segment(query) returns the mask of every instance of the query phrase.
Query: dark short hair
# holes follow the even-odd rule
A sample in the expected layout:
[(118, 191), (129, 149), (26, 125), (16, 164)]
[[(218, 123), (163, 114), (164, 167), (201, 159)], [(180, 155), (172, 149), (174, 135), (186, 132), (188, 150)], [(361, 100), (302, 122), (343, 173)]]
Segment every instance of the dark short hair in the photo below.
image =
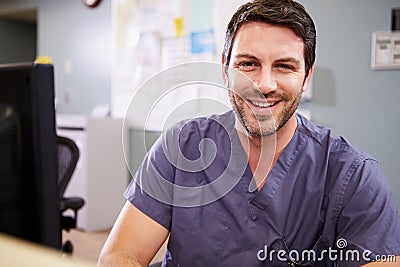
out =
[(298, 37), (302, 38), (304, 45), (304, 53), (306, 77), (307, 77), (310, 69), (315, 61), (316, 35), (315, 25), (311, 17), (302, 5), (292, 0), (254, 0), (242, 5), (233, 15), (226, 29), (225, 42), (223, 49), (222, 56), (224, 57), (226, 69), (229, 64), (231, 55), (232, 47), (235, 37), (240, 27), (245, 24), (251, 22), (260, 22), (272, 25), (281, 26), (291, 29)]

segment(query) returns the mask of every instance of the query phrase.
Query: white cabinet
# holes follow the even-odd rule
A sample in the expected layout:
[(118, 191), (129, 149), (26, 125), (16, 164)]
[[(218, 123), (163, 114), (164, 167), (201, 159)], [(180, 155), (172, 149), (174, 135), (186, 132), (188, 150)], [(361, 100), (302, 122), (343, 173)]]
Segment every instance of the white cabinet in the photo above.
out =
[(123, 130), (123, 120), (112, 118), (99, 118), (87, 116), (65, 115), (57, 115), (57, 134), (71, 138), (76, 142), (80, 150), (80, 157), (76, 169), (66, 190), (65, 196), (77, 196), (85, 198), (85, 205), (78, 213), (77, 227), (87, 231), (94, 231), (103, 230), (111, 228), (117, 217), (125, 201), (123, 194), (128, 182), (128, 171), (123, 151), (124, 147), (129, 148), (127, 142), (123, 142), (121, 138), (128, 136), (122, 132)]

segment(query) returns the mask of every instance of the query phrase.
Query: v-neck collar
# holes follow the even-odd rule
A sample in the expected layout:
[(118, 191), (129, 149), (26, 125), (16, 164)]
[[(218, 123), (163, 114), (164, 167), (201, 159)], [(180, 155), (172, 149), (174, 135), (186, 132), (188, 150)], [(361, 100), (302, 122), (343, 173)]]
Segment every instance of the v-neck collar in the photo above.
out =
[[(256, 219), (257, 215), (269, 205), (273, 200), (276, 193), (278, 189), (281, 185), (283, 180), (287, 175), (294, 161), (298, 158), (299, 154), (303, 147), (306, 142), (305, 138), (300, 138), (299, 133), (301, 126), (302, 128), (301, 120), (296, 116), (300, 122), (291, 140), (282, 153), (272, 168), (269, 174), (265, 183), (260, 189), (255, 191), (251, 193), (251, 197), (248, 203), (249, 203), (250, 212), (253, 219)], [(252, 179), (252, 175), (251, 169), (249, 165), (248, 165), (245, 173), (246, 177), (251, 177), (246, 183), (248, 188)]]

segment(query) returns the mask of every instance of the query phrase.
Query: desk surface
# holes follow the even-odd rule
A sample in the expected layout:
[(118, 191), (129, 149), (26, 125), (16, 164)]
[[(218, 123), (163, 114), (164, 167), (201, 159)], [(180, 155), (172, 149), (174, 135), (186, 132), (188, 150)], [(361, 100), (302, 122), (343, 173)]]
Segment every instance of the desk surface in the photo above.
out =
[(73, 259), (67, 256), (63, 256), (60, 252), (18, 239), (2, 234), (0, 234), (0, 266), (27, 267), (25, 266), (55, 267), (53, 266), (62, 267), (94, 267), (95, 265), (91, 263), (79, 260)]

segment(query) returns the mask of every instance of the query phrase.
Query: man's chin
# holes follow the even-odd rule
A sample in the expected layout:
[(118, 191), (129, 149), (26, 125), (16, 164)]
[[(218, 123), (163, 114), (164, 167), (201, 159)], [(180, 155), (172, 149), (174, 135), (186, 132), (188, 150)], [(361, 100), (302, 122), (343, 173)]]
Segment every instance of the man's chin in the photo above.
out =
[(245, 128), (248, 134), (253, 137), (265, 137), (270, 136), (275, 134), (277, 130), (275, 124), (273, 123), (268, 124), (270, 125), (264, 126), (266, 125), (261, 125), (261, 127), (245, 126)]

